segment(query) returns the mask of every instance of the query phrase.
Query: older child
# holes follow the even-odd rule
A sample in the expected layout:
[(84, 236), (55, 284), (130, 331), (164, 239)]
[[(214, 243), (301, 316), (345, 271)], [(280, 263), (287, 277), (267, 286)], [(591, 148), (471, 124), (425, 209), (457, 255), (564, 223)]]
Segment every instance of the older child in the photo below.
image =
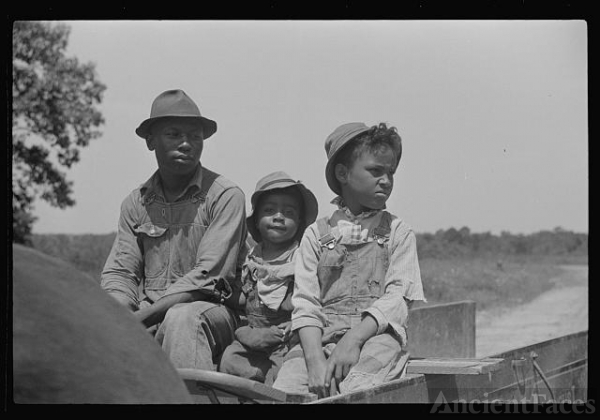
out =
[(292, 308), (290, 300), (293, 289), (295, 256), (299, 241), (306, 227), (314, 222), (317, 216), (318, 209), (316, 197), (299, 181), (294, 180), (284, 172), (279, 171), (270, 174), (259, 180), (251, 199), (252, 211), (247, 220), (248, 231), (257, 244), (248, 254), (242, 270), (243, 292), (240, 296), (240, 306), (245, 306), (248, 324), (235, 330), (236, 340), (226, 348), (221, 360), (220, 371), (265, 383), (271, 384), (279, 369), (287, 352)]
[(292, 331), (299, 335), (300, 343), (290, 350), (273, 387), (289, 393), (314, 393), (322, 397), (366, 388), (401, 377), (408, 359), (406, 325), (410, 302), (424, 299), (414, 233), (405, 222), (385, 210), (402, 152), (401, 140), (394, 127), (389, 128), (383, 123), (371, 128), (362, 123), (349, 123), (339, 127), (326, 139), (325, 146), (328, 158), (325, 172), (328, 185), (338, 196), (331, 202), (339, 207), (331, 216), (320, 219), (307, 228), (299, 248), (295, 270), (295, 289), (293, 295)]

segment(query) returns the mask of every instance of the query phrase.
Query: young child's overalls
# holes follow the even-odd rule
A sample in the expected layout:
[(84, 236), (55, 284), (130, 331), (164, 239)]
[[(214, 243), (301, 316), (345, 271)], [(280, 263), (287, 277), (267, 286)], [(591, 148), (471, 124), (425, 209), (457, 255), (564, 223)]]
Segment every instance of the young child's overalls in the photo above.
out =
[[(317, 271), (321, 291), (320, 298), (324, 312), (327, 316), (328, 322), (323, 331), (322, 341), (325, 354), (329, 355), (337, 343), (349, 329), (362, 322), (362, 313), (372, 305), (384, 292), (385, 278), (389, 263), (389, 250), (391, 215), (383, 210), (379, 225), (369, 232), (367, 242), (359, 239), (338, 239), (332, 233), (331, 225), (337, 226), (337, 220), (324, 218), (317, 220), (321, 250)], [(347, 377), (339, 384), (340, 392), (344, 393), (373, 386), (400, 377), (408, 359), (408, 353), (402, 349), (399, 338), (386, 332), (372, 337), (363, 346), (358, 363), (351, 370)], [(301, 348), (297, 346), (290, 352), (274, 386), (287, 392), (308, 393), (308, 378)]]
[[(242, 273), (243, 291), (247, 296), (245, 310), (249, 327), (242, 327), (236, 331), (236, 340), (224, 350), (219, 370), (223, 372), (271, 385), (282, 364), (289, 347), (288, 341), (274, 344), (271, 328), (282, 329), (285, 323), (289, 323), (291, 318), (291, 310), (280, 308), (276, 310), (272, 310), (261, 301), (258, 295), (258, 281), (277, 281), (294, 275), (293, 261), (280, 265), (271, 265), (258, 262), (250, 255), (244, 265)], [(288, 285), (287, 300), (293, 289), (293, 281)]]
[[(260, 263), (250, 254), (244, 264), (242, 272), (242, 289), (247, 297), (245, 311), (248, 320), (248, 324), (252, 327), (268, 327), (281, 324), (290, 320), (291, 314), (289, 310), (285, 310), (280, 307), (278, 310), (273, 310), (267, 307), (260, 299), (258, 295), (258, 281), (273, 282), (281, 281), (294, 275), (294, 263), (290, 262), (279, 265), (272, 265), (265, 263)], [(293, 288), (293, 284), (288, 285)]]

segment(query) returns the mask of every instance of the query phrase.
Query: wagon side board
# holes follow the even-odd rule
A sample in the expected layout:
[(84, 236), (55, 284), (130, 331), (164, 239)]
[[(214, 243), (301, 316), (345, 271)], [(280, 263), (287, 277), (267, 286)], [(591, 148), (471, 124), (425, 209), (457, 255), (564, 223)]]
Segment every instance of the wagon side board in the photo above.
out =
[(548, 402), (553, 401), (564, 402), (587, 401), (588, 355), (588, 331), (586, 330), (494, 355), (489, 357), (495, 359), (503, 359), (497, 369), (481, 375), (455, 374), (407, 374), (405, 378), (390, 382), (371, 389), (323, 399), (312, 402), (317, 404), (338, 403), (433, 403), (458, 402)]
[(466, 300), (462, 301), (414, 307), (410, 309), (407, 328), (408, 340), (408, 350), (412, 357), (425, 358), (435, 357), (454, 358), (473, 358), (476, 354), (476, 302)]

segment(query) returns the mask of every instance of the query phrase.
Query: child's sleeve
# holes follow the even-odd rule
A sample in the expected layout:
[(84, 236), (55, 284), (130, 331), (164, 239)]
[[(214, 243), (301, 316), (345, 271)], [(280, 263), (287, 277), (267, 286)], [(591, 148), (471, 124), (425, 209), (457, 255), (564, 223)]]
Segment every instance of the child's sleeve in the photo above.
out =
[(322, 310), (320, 299), (320, 288), (317, 276), (317, 267), (321, 253), (318, 241), (316, 223), (306, 229), (296, 255), (294, 289), (292, 297), (292, 303), (294, 308), (292, 314), (292, 331), (308, 326), (315, 326), (323, 329), (326, 324), (326, 318)]
[(294, 284), (293, 279), (288, 285), (285, 296), (280, 306), (280, 309), (285, 311), (292, 312), (293, 308), (293, 305), (291, 300), (294, 287)]
[(406, 338), (406, 323), (408, 316), (408, 308), (407, 301), (421, 300), (425, 301), (421, 280), (420, 269), (418, 261), (416, 242), (416, 236), (409, 226), (397, 218), (393, 222), (389, 247), (390, 255), (390, 260), (385, 279), (385, 289), (383, 295), (366, 311), (378, 321), (378, 334), (383, 333), (389, 326), (400, 336)]

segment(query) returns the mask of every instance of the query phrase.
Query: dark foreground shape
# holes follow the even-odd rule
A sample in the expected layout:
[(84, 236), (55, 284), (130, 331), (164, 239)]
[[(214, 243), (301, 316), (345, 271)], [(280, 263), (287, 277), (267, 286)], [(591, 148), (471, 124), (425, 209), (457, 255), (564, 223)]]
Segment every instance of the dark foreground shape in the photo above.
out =
[(191, 398), (183, 382), (158, 344), (132, 316), (101, 289), (94, 280), (67, 264), (30, 248), (13, 245), (13, 401), (18, 404), (42, 403), (47, 404), (102, 404), (191, 403)]

